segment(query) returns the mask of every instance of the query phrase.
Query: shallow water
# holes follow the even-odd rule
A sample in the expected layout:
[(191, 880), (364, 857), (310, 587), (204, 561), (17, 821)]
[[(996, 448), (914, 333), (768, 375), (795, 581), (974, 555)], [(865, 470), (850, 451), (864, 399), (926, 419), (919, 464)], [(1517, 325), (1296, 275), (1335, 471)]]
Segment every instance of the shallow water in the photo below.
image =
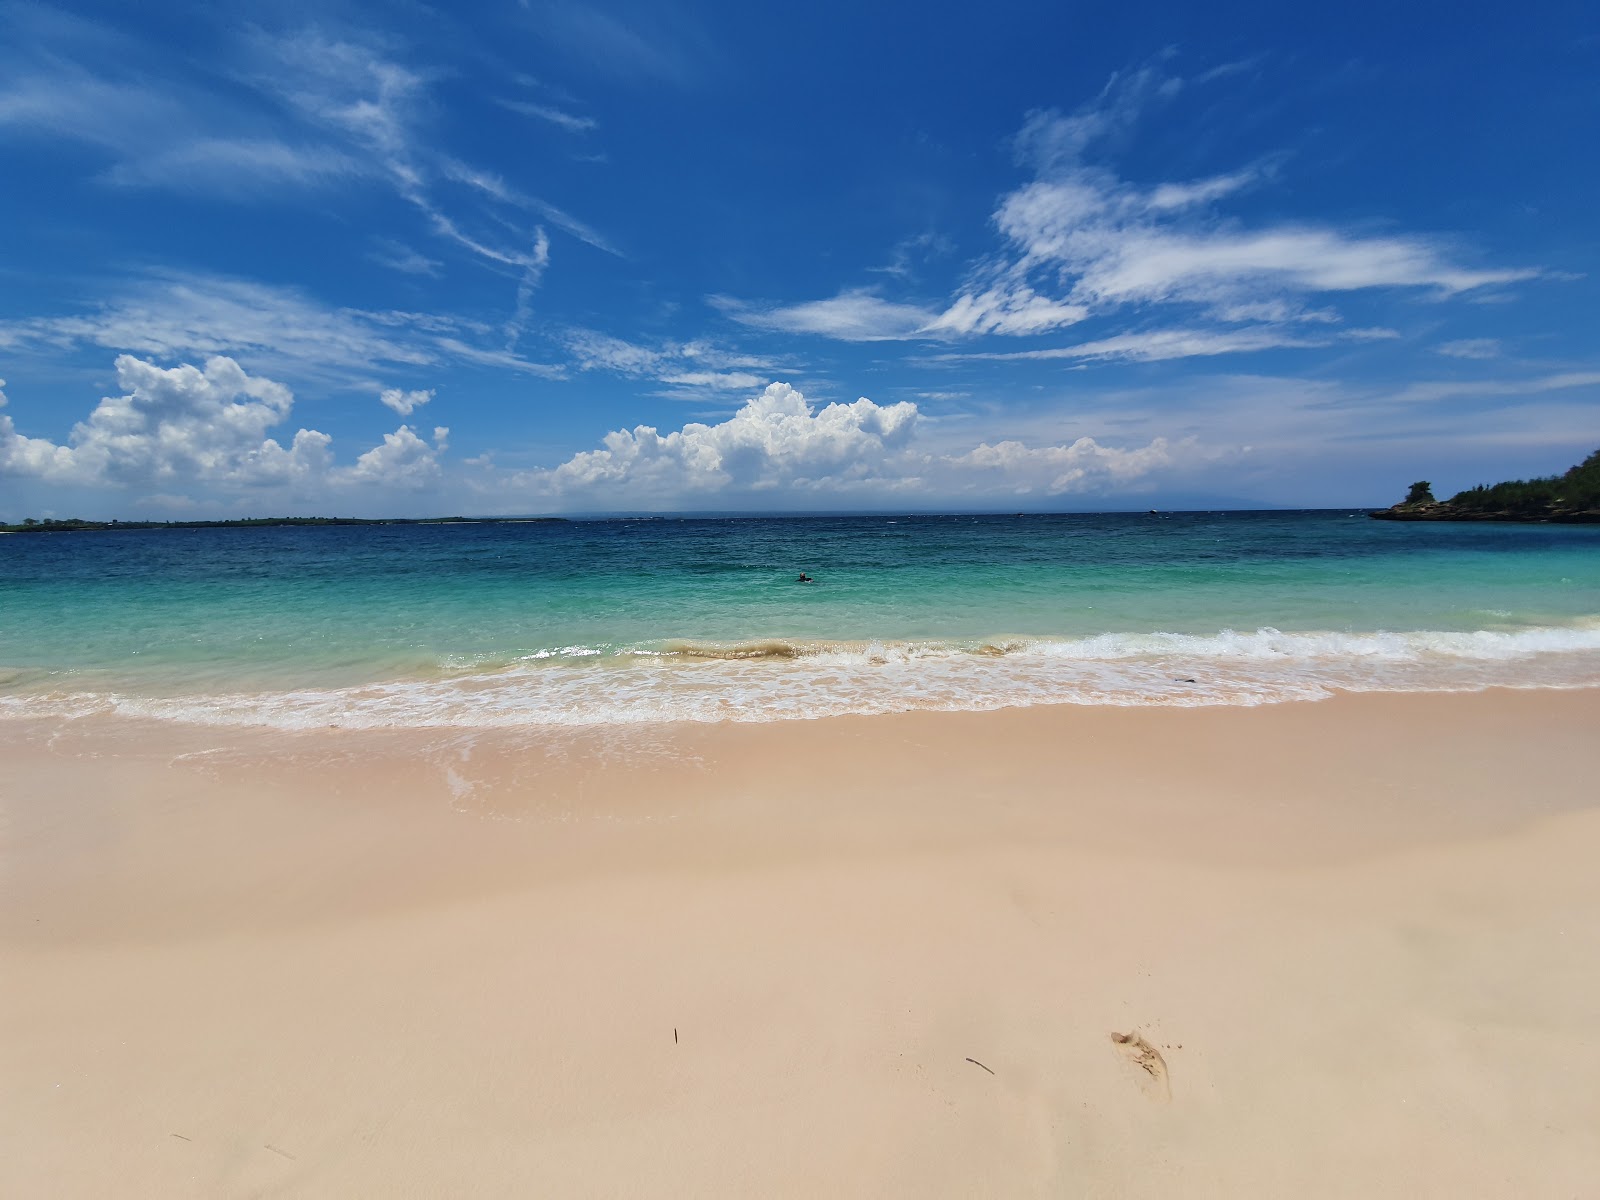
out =
[(596, 724), (668, 720), (757, 720), (914, 708), (971, 709), (1060, 702), (1135, 704), (1259, 703), (1327, 695), (1331, 689), (1453, 690), (1491, 686), (1600, 685), (1600, 527), (1392, 524), (1352, 512), (660, 519), (539, 523), (128, 531), (0, 537), (0, 714), (122, 712), (231, 724), (387, 726)]

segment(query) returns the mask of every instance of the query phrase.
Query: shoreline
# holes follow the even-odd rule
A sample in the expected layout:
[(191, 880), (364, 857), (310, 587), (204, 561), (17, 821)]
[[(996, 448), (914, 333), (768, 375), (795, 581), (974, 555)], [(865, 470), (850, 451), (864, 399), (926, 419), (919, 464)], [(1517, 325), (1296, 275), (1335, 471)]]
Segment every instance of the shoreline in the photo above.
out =
[(210, 678), (180, 677), (173, 666), (153, 667), (138, 682), (27, 667), (13, 668), (0, 683), (0, 729), (10, 723), (124, 721), (171, 729), (208, 729), (218, 738), (255, 730), (288, 733), (335, 729), (355, 734), (410, 730), (419, 735), (565, 736), (631, 730), (882, 717), (910, 713), (959, 715), (1052, 708), (1202, 709), (1263, 707), (1347, 696), (1431, 696), (1600, 690), (1600, 624), (1591, 618), (1568, 625), (1504, 631), (1318, 632), (1123, 633), (1054, 638), (1025, 635), (960, 639), (827, 641), (771, 638), (729, 642), (673, 640), (642, 649), (585, 646), (444, 665), (414, 675), (356, 680), (245, 679), (214, 669)]
[(0, 1188), (11, 1194), (170, 1196), (397, 1194), (911, 1195), (1484, 1196), (1582, 1193), (1600, 1170), (1600, 1043), (1589, 1026), (1600, 997), (1600, 820), (1591, 783), (1600, 773), (1600, 691), (1367, 694), (1253, 708), (1039, 708), (530, 733), (216, 730), (103, 718), (0, 723), (0, 794), (7, 837), (0, 861), (0, 1017), (11, 1032), (0, 1068)]

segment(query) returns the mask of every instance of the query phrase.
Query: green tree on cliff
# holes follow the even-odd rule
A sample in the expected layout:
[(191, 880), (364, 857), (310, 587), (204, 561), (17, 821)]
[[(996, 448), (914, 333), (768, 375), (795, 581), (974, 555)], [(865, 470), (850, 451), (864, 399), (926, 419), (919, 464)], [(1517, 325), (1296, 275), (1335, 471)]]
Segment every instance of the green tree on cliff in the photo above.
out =
[(1458, 493), (1451, 501), (1451, 505), (1467, 510), (1521, 512), (1537, 512), (1548, 509), (1587, 510), (1600, 508), (1600, 449), (1562, 475), (1524, 480), (1507, 481), (1488, 486), (1483, 485)]

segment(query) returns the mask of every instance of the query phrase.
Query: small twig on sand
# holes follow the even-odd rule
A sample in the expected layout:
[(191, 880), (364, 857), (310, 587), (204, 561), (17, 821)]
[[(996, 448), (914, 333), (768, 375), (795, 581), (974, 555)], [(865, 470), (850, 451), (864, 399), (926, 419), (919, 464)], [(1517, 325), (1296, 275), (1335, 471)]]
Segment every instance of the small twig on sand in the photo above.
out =
[(297, 1157), (270, 1144), (265, 1144), (263, 1147), (290, 1160), (295, 1160)]
[(674, 1031), (674, 1041), (675, 1045), (679, 1043), (679, 1037), (677, 1028), (675, 1026)]
[(964, 1060), (978, 1066), (993, 1076), (995, 1072), (984, 1064), (973, 1058), (968, 1057)]
[(169, 1136), (183, 1140), (187, 1142), (193, 1140), (190, 1138), (180, 1134), (173, 1133)]

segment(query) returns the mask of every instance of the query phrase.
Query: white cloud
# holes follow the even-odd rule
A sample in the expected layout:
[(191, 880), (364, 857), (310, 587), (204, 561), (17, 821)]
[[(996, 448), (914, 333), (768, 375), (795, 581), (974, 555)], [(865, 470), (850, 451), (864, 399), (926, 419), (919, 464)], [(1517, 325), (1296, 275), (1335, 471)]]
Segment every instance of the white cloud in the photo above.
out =
[(669, 9), (657, 14), (647, 6), (629, 14), (638, 25), (628, 24), (594, 6), (563, 0), (535, 3), (523, 3), (535, 10), (534, 30), (561, 49), (563, 55), (586, 63), (594, 69), (630, 83), (652, 80), (686, 86), (698, 79), (699, 62), (712, 54), (684, 12)]
[(1431, 403), (1446, 399), (1469, 398), (1517, 397), (1559, 391), (1600, 387), (1600, 371), (1572, 371), (1534, 377), (1448, 381), (1423, 381), (1410, 384), (1387, 394), (1386, 399), (1393, 404)]
[[(1034, 177), (1001, 198), (992, 219), (1004, 243), (976, 266), (942, 310), (856, 288), (816, 302), (752, 304), (722, 296), (711, 299), (727, 316), (754, 327), (858, 341), (1032, 335), (1132, 309), (1150, 314), (1198, 304), (1223, 321), (1337, 324), (1338, 312), (1307, 301), (1359, 290), (1406, 289), (1442, 298), (1542, 276), (1539, 268), (1466, 266), (1441, 238), (1413, 234), (1373, 235), (1324, 223), (1250, 222), (1225, 217), (1219, 206), (1244, 191), (1269, 185), (1276, 173), (1265, 163), (1199, 179), (1135, 184), (1090, 157), (1111, 157), (1147, 107), (1168, 101), (1189, 86), (1152, 66), (1114, 78), (1094, 101), (1069, 114), (1051, 110), (1030, 112), (1014, 142), (1018, 160)], [(1279, 335), (1261, 345), (1313, 344)], [(1234, 349), (1248, 349), (1247, 339), (1232, 339)], [(1213, 335), (1208, 345), (1223, 345), (1223, 335)]]
[[(596, 247), (617, 253), (602, 235), (554, 205), (505, 185), (479, 189), (469, 205), (449, 184), (473, 187), (491, 178), (437, 151), (428, 138), (436, 70), (399, 61), (394, 40), (333, 37), (313, 28), (282, 36), (256, 30), (230, 39), (205, 58), (174, 59), (164, 46), (79, 22), (32, 19), (26, 13), (12, 21), (0, 13), (0, 136), (69, 139), (93, 147), (111, 161), (97, 178), (113, 186), (163, 189), (253, 202), (350, 181), (385, 184), (416, 210), (434, 235), (497, 267), (510, 266), (520, 271), (519, 314), (545, 265), (544, 231), (519, 227), (482, 203), (482, 198), (543, 215), (545, 221)], [(398, 269), (434, 274), (430, 260), (415, 254), (387, 260)], [(549, 116), (583, 122), (553, 109)]]
[(112, 167), (103, 178), (118, 186), (163, 188), (186, 193), (206, 192), (229, 195), (236, 199), (261, 199), (263, 189), (280, 184), (313, 187), (365, 174), (364, 166), (346, 154), (324, 146), (294, 146), (276, 139), (201, 137), (146, 155), (132, 156)]
[(1498, 357), (1501, 353), (1501, 344), (1497, 339), (1489, 338), (1464, 339), (1443, 343), (1435, 347), (1437, 353), (1450, 357), (1477, 360), (1486, 360)]
[(567, 374), (561, 367), (527, 360), (510, 351), (497, 351), (471, 345), (454, 336), (441, 336), (436, 339), (437, 346), (449, 355), (463, 361), (479, 365), (500, 368), (541, 378), (552, 379), (564, 378)]
[(938, 312), (914, 305), (887, 301), (868, 291), (861, 289), (841, 293), (833, 298), (787, 306), (754, 306), (723, 296), (709, 297), (711, 304), (736, 321), (755, 328), (797, 333), (816, 334), (846, 341), (864, 342), (938, 336), (928, 331), (939, 318)]
[(163, 92), (140, 82), (108, 79), (51, 55), (38, 55), (30, 62), (15, 54), (6, 60), (5, 82), (0, 85), (0, 128), (14, 136), (45, 137), (79, 141), (116, 154), (131, 147), (146, 151), (161, 145), (164, 133), (168, 139), (192, 129), (193, 117), (182, 96)]
[(442, 475), (438, 457), (447, 449), (448, 427), (436, 427), (433, 432), (433, 444), (428, 443), (407, 425), (401, 425), (398, 429), (385, 435), (382, 443), (359, 456), (354, 466), (348, 470), (344, 481), (356, 484), (372, 484), (418, 491), (437, 483)]
[(928, 324), (923, 332), (931, 334), (949, 334), (961, 336), (986, 333), (1024, 335), (1039, 333), (1080, 322), (1089, 315), (1089, 309), (1081, 304), (1051, 300), (1034, 292), (1028, 285), (1014, 280), (996, 284), (977, 294), (965, 293), (957, 297), (948, 309)]
[(1329, 308), (1309, 309), (1299, 303), (1279, 298), (1220, 304), (1210, 310), (1210, 315), (1218, 320), (1233, 323), (1283, 323), (1298, 322), (1329, 325), (1338, 324), (1341, 320), (1338, 313)]
[(582, 133), (591, 131), (597, 127), (597, 121), (589, 117), (578, 116), (551, 106), (522, 101), (500, 100), (499, 104), (509, 110), (554, 124), (569, 132)]
[[(365, 486), (410, 490), (436, 483), (441, 477), (439, 458), (447, 448), (448, 428), (435, 427), (431, 444), (404, 424), (348, 467), (336, 466), (328, 434), (301, 427), (286, 445), (270, 432), (289, 420), (294, 396), (281, 383), (249, 374), (230, 357), (212, 357), (201, 367), (185, 364), (167, 369), (125, 353), (115, 363), (121, 394), (104, 397), (86, 418), (74, 425), (65, 445), (19, 435), (10, 417), (0, 412), (0, 474), (55, 483), (168, 492), (175, 487), (233, 491), (271, 488), (296, 493)], [(396, 393), (416, 407), (432, 393)]]
[(408, 416), (417, 408), (429, 402), (434, 396), (434, 390), (404, 390), (396, 388), (383, 389), (379, 395), (380, 402), (402, 416)]
[(648, 492), (668, 494), (826, 486), (857, 479), (881, 466), (887, 454), (904, 445), (914, 431), (916, 406), (905, 402), (881, 407), (864, 398), (852, 404), (832, 404), (815, 411), (802, 394), (786, 384), (774, 383), (744, 405), (734, 416), (716, 426), (692, 423), (664, 435), (648, 425), (607, 434), (603, 450), (580, 453), (548, 474), (559, 492), (622, 485)]
[(868, 269), (873, 272), (894, 276), (902, 280), (909, 280), (916, 277), (920, 264), (927, 260), (949, 255), (954, 252), (955, 246), (947, 236), (931, 232), (925, 232), (902, 239), (892, 248), (890, 261), (887, 265)]
[(257, 36), (253, 47), (258, 57), (252, 81), (263, 90), (278, 96), (313, 123), (337, 132), (367, 148), (403, 185), (415, 185), (419, 180), (412, 134), (413, 115), (429, 80), (425, 73), (387, 59), (368, 47), (327, 37), (312, 29), (290, 37)]
[(680, 387), (719, 390), (746, 391), (763, 386), (766, 382), (762, 377), (743, 372), (688, 371), (661, 375), (660, 382)]
[(188, 365), (165, 369), (127, 354), (116, 359), (117, 381), (125, 394), (103, 398), (89, 416), (72, 429), (68, 446), (54, 446), (41, 439), (19, 439), (9, 426), (0, 432), (7, 444), (3, 458), (11, 468), (52, 481), (156, 487), (199, 482), (235, 485), (292, 483), (327, 470), (329, 438), (316, 430), (300, 429), (287, 449), (266, 433), (287, 419), (293, 403), (288, 389), (270, 380), (250, 377), (232, 359), (212, 357), (203, 369)]
[(603, 370), (635, 378), (650, 378), (678, 388), (691, 389), (694, 394), (705, 391), (747, 391), (765, 386), (769, 378), (750, 373), (754, 369), (770, 369), (775, 365), (768, 359), (729, 352), (704, 342), (664, 342), (654, 346), (644, 346), (593, 330), (575, 328), (567, 330), (564, 340), (580, 371)]
[(33, 19), (25, 12), (0, 33), (8, 52), (0, 57), (0, 133), (74, 141), (96, 148), (114, 161), (98, 178), (109, 184), (258, 200), (284, 187), (307, 188), (369, 174), (369, 167), (323, 136), (286, 125), (281, 113), (265, 111), (237, 91), (182, 79), (163, 46), (143, 42), (90, 22)]
[(1162, 472), (1180, 472), (1217, 459), (1220, 452), (1202, 447), (1194, 437), (1175, 443), (1159, 437), (1142, 446), (1118, 447), (1080, 436), (1065, 444), (1030, 445), (1016, 440), (960, 446), (927, 444), (921, 437), (923, 418), (915, 402), (879, 405), (866, 398), (816, 407), (790, 385), (775, 382), (719, 424), (690, 423), (666, 433), (648, 425), (607, 434), (600, 449), (580, 453), (555, 468), (480, 477), (480, 485), (502, 496), (533, 497), (565, 507), (690, 507), (712, 503), (824, 503), (834, 498), (972, 498), (1083, 493), (1138, 486)]
[(539, 198), (522, 193), (496, 174), (476, 168), (447, 156), (438, 159), (438, 168), (443, 178), (469, 188), (501, 204), (537, 214), (581, 241), (614, 256), (623, 257), (622, 252), (600, 233), (563, 210)]
[(932, 356), (930, 361), (952, 362), (963, 361), (1155, 361), (1287, 348), (1317, 347), (1328, 344), (1328, 338), (1299, 335), (1279, 327), (1263, 326), (1228, 330), (1173, 329), (1128, 333), (1063, 347), (1013, 352), (955, 353)]
[[(0, 412), (0, 478), (9, 475), (50, 480), (63, 480), (72, 478), (74, 466), (71, 448), (56, 445), (46, 439), (30, 438), (17, 433), (10, 415)], [(6, 406), (7, 400), (4, 391), (5, 381), (0, 379), (0, 410)]]
[(949, 466), (970, 471), (975, 477), (968, 485), (969, 490), (1000, 490), (1022, 495), (1037, 490), (1053, 495), (1103, 489), (1131, 484), (1150, 473), (1173, 465), (1179, 455), (1197, 449), (1192, 439), (1176, 449), (1161, 437), (1142, 447), (1122, 449), (1104, 446), (1087, 436), (1065, 445), (1030, 447), (1016, 440), (982, 444), (965, 454), (946, 459)]
[(427, 257), (412, 248), (397, 242), (383, 240), (369, 256), (374, 262), (406, 274), (437, 277), (441, 274), (443, 264)]
[(227, 355), (276, 374), (338, 386), (365, 386), (375, 364), (430, 368), (450, 359), (492, 365), (546, 377), (561, 375), (561, 369), (470, 343), (466, 338), (485, 336), (489, 331), (434, 315), (395, 311), (382, 312), (328, 307), (296, 290), (223, 277), (166, 272), (137, 281), (87, 313), (0, 323), (0, 345), (93, 346), (172, 359)]

